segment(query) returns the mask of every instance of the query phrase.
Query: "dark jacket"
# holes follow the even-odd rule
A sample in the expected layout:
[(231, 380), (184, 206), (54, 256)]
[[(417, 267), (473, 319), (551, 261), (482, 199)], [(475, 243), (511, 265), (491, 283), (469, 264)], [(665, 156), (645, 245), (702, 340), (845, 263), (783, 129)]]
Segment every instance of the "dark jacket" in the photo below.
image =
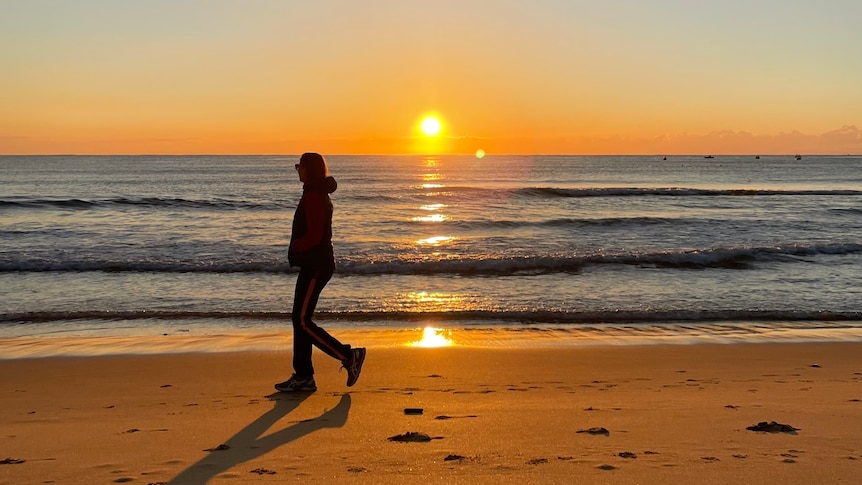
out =
[(330, 176), (316, 184), (305, 184), (303, 188), (303, 194), (297, 207), (293, 221), (288, 257), (290, 266), (309, 267), (334, 267), (334, 252), (332, 242), (332, 225), (333, 205), (329, 194), (336, 190), (337, 184), (334, 178)]

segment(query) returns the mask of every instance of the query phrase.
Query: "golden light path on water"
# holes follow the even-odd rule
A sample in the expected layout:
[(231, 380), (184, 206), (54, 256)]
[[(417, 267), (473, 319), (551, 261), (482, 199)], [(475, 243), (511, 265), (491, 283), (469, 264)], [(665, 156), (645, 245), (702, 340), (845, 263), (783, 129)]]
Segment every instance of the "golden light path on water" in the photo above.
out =
[(452, 240), (454, 238), (447, 236), (435, 236), (432, 237), (416, 241), (417, 244), (422, 245), (436, 246), (441, 244)]
[[(414, 292), (405, 296), (411, 301), (426, 309), (442, 310), (462, 306), (462, 298), (456, 295), (422, 292)], [(423, 329), (421, 340), (409, 342), (407, 346), (425, 348), (435, 348), (452, 346), (451, 331), (430, 326)], [(438, 160), (434, 158), (426, 158), (424, 162), (424, 167), (427, 171), (421, 174), (422, 181), (421, 188), (425, 190), (441, 189), (445, 187), (444, 181), (445, 177), (439, 170)], [(448, 206), (444, 203), (432, 202), (420, 206), (419, 210), (424, 213), (412, 218), (413, 222), (434, 223), (440, 223), (446, 221), (450, 218), (442, 212)], [(441, 246), (454, 240), (453, 236), (437, 235), (416, 240), (415, 244), (419, 246)], [(436, 197), (440, 193), (432, 192), (426, 192), (425, 196)]]
[(425, 216), (417, 216), (412, 219), (415, 222), (443, 222), (447, 220), (447, 216), (440, 214), (433, 214)]
[(455, 344), (451, 339), (451, 331), (439, 328), (431, 327), (425, 327), (422, 331), (422, 336), (420, 340), (409, 343), (408, 345), (412, 347), (436, 348), (452, 346)]

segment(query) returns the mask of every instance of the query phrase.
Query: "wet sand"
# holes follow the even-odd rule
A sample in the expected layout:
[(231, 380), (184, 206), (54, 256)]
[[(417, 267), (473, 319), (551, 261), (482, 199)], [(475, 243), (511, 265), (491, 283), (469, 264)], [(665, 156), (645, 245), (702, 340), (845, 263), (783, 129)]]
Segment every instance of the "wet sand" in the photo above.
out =
[[(455, 347), (427, 349), (372, 345), (358, 385), (347, 389), (339, 364), (316, 352), (318, 392), (298, 395), (274, 394), (272, 385), (290, 376), (290, 352), (246, 352), (39, 358), (0, 360), (0, 484), (56, 483), (71, 484), (109, 483), (170, 484), (319, 482), (324, 483), (687, 483), (854, 483), (862, 471), (862, 343), (847, 343), (532, 347), (513, 344), (507, 348)], [(763, 422), (766, 431), (748, 430)]]

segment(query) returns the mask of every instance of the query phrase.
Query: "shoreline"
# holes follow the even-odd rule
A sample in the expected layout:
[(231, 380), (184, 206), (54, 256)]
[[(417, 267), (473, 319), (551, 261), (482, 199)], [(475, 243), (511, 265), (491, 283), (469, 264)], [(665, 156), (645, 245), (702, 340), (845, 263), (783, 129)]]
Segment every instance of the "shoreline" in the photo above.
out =
[[(720, 344), (724, 345), (778, 343), (784, 344), (850, 342), (862, 342), (862, 322), (842, 322), (838, 324), (799, 323), (790, 322), (772, 327), (755, 322), (724, 322), (695, 325), (690, 324), (638, 325), (599, 324), (579, 326), (552, 325), (457, 327), (439, 328), (432, 324), (422, 326), (385, 328), (379, 327), (346, 328), (333, 326), (330, 330), (337, 338), (371, 348), (449, 347), (480, 348), (567, 348), (672, 345), (686, 346)], [(291, 352), (292, 336), (289, 324), (277, 329), (273, 326), (243, 331), (231, 331), (225, 328), (216, 329), (192, 328), (161, 333), (157, 328), (150, 334), (113, 334), (102, 332), (70, 332), (66, 334), (0, 337), (0, 360), (46, 357), (78, 357), (120, 355), (164, 355), (190, 353), (261, 352)]]
[[(315, 352), (317, 393), (297, 395), (272, 394), (272, 385), (290, 374), (290, 352), (238, 352), (13, 359), (0, 362), (5, 376), (0, 385), (0, 448), (11, 461), (0, 466), (0, 485), (26, 483), (137, 483), (188, 484), (252, 482), (256, 480), (379, 483), (669, 483), (724, 483), (741, 479), (754, 483), (851, 483), (862, 471), (862, 405), (861, 343), (752, 344), (482, 348), (470, 347), (427, 348), (373, 347), (358, 385), (347, 389), (337, 362)], [(772, 420), (798, 429), (792, 432), (754, 432), (745, 428)], [(389, 439), (412, 432), (424, 433), (430, 441), (404, 443)], [(421, 415), (405, 414), (407, 408), (422, 409)]]

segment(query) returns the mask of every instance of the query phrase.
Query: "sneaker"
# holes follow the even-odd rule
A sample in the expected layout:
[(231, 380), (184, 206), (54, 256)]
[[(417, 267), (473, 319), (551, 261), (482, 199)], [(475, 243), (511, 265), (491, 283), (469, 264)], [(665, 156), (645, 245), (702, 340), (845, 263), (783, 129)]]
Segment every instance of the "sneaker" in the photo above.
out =
[(275, 389), (280, 392), (313, 392), (317, 390), (316, 384), (312, 376), (305, 378), (298, 377), (295, 373), (286, 381), (274, 385)]
[(362, 369), (366, 354), (366, 348), (356, 348), (351, 350), (351, 355), (349, 359), (342, 362), (344, 367), (347, 371), (348, 375), (346, 384), (348, 388), (354, 385), (358, 379)]

